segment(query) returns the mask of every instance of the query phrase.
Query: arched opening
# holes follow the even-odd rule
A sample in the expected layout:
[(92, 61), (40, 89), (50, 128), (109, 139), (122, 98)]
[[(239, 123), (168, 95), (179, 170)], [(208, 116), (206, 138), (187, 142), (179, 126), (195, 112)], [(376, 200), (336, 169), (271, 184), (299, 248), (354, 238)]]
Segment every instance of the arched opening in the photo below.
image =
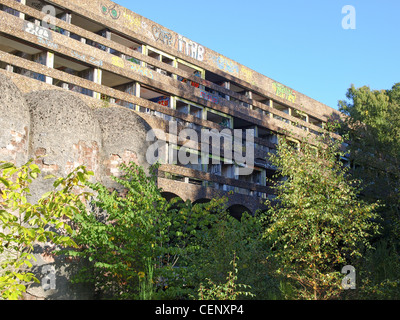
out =
[(179, 198), (179, 200), (183, 202), (182, 198), (175, 194), (170, 192), (162, 192), (161, 195), (168, 201), (170, 201), (175, 198)]
[(173, 193), (169, 192), (162, 192), (161, 194), (170, 204), (171, 202), (171, 209), (179, 209), (180, 205), (180, 204), (184, 202), (182, 198)]
[(242, 205), (238, 204), (234, 205), (233, 205), (228, 208), (228, 211), (230, 215), (238, 220), (241, 220), (242, 216), (245, 212), (247, 212), (251, 214), (251, 211), (246, 207)]

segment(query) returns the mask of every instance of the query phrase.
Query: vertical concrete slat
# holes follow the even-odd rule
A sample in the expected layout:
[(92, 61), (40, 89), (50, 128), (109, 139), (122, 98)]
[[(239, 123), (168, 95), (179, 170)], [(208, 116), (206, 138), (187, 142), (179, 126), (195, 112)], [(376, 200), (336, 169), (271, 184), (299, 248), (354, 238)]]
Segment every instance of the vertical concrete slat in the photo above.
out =
[[(50, 68), (54, 68), (54, 53), (47, 51), (46, 56), (46, 66)], [(48, 84), (53, 84), (53, 78), (48, 76), (46, 76), (45, 82)]]
[[(99, 68), (95, 68), (94, 71), (93, 81), (98, 84), (102, 84), (102, 69)], [(93, 92), (93, 97), (97, 99), (99, 99), (101, 98), (101, 94), (97, 92)]]

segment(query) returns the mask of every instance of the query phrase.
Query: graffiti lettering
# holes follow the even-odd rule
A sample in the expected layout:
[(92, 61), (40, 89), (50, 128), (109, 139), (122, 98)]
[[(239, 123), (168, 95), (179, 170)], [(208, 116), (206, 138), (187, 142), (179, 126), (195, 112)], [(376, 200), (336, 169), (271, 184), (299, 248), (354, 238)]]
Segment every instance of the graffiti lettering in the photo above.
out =
[(200, 92), (201, 99), (202, 98), (205, 100), (212, 102), (216, 104), (218, 104), (219, 99), (218, 97), (206, 92), (202, 90)]
[(26, 32), (49, 41), (53, 41), (52, 40), (51, 32), (46, 28), (44, 28), (40, 26), (38, 26), (31, 22), (25, 21), (24, 22), (23, 30)]
[(166, 107), (169, 107), (170, 102), (170, 98), (167, 96), (159, 96), (161, 97), (157, 97), (149, 100), (151, 101)]
[(103, 61), (97, 59), (91, 56), (87, 58), (86, 56), (79, 53), (73, 50), (72, 51), (72, 56), (82, 61), (91, 63), (100, 67), (103, 65)]
[[(131, 70), (149, 78), (152, 79), (154, 78), (154, 75), (151, 69), (145, 68), (137, 64), (133, 63), (129, 61), (126, 61), (126, 62), (130, 67)], [(121, 68), (125, 68), (125, 63), (124, 59), (115, 56), (115, 57), (112, 58), (112, 63), (113, 65)]]
[(204, 47), (180, 35), (178, 35), (178, 51), (184, 53), (184, 54), (200, 61), (204, 61), (204, 55), (205, 51)]
[(165, 44), (170, 46), (173, 45), (173, 38), (172, 34), (160, 28), (159, 26), (153, 25), (152, 29), (153, 35), (156, 41), (160, 40), (161, 41)]
[(115, 66), (122, 68), (124, 68), (124, 62), (122, 58), (114, 56), (113, 58), (112, 56), (112, 64)]
[(135, 30), (141, 29), (142, 25), (141, 17), (138, 16), (138, 17), (130, 15), (130, 14), (123, 12), (122, 16), (126, 21), (126, 26)]
[(211, 59), (215, 66), (224, 71), (238, 76), (239, 74), (239, 66), (232, 61), (228, 60), (228, 59), (221, 56), (215, 57), (217, 56), (211, 56)]
[(97, 59), (93, 57), (89, 57), (89, 62), (100, 67), (103, 65), (103, 61), (99, 60), (97, 60)]
[(129, 62), (131, 69), (136, 72), (142, 74), (142, 75), (147, 77), (151, 79), (155, 78), (154, 77), (153, 73), (151, 69), (145, 68), (137, 64)]
[(55, 50), (58, 50), (58, 44), (57, 44), (53, 42), (38, 36), (37, 38), (39, 43), (44, 45)]
[(282, 98), (294, 103), (296, 100), (296, 94), (293, 89), (288, 88), (281, 84), (274, 82), (272, 85), (274, 89), (276, 95)]
[(255, 82), (253, 76), (253, 72), (251, 70), (247, 69), (244, 67), (242, 67), (240, 73), (241, 71), (241, 75), (245, 81), (249, 82), (250, 84), (255, 85)]

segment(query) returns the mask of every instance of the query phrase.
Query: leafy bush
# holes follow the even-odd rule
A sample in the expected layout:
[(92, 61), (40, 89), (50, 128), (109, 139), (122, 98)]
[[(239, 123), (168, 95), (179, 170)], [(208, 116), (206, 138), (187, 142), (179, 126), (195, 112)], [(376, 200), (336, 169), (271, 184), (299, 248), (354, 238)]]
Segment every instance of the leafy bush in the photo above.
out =
[(205, 279), (208, 281), (208, 287), (204, 286), (201, 282), (198, 291), (198, 300), (236, 300), (242, 296), (246, 296), (255, 297), (255, 295), (248, 291), (240, 291), (241, 288), (250, 290), (251, 286), (246, 285), (237, 283), (238, 275), (237, 277), (238, 272), (236, 259), (238, 259), (235, 254), (231, 264), (233, 267), (233, 271), (229, 271), (228, 275), (226, 279), (227, 282), (222, 284), (216, 284), (209, 279)]
[[(226, 274), (230, 272), (230, 267), (232, 256), (236, 254), (240, 259), (237, 263), (239, 272), (237, 273), (238, 281), (252, 287), (252, 292), (256, 295), (257, 299), (267, 299), (273, 296), (277, 297), (279, 295), (278, 282), (271, 277), (271, 267), (267, 260), (267, 258), (270, 254), (267, 244), (263, 238), (263, 232), (264, 228), (259, 215), (252, 216), (248, 213), (244, 213), (240, 221), (233, 217), (225, 210), (221, 210), (214, 214), (215, 219), (212, 225), (208, 228), (203, 230), (197, 239), (199, 248), (195, 253), (191, 255), (189, 260), (192, 267), (192, 277), (194, 286), (198, 287), (206, 278), (215, 283), (224, 283)], [(251, 296), (243, 297), (244, 298), (251, 298)]]
[(128, 166), (122, 164), (123, 176), (112, 178), (123, 187), (123, 191), (110, 191), (102, 184), (88, 184), (98, 195), (93, 199), (91, 212), (80, 212), (74, 218), (75, 228), (74, 239), (79, 246), (79, 250), (70, 250), (68, 254), (86, 259), (89, 263), (87, 267), (82, 268), (74, 282), (89, 282), (94, 284), (100, 298), (113, 299), (174, 299), (186, 297), (192, 289), (188, 284), (189, 270), (186, 260), (187, 253), (197, 251), (196, 234), (210, 225), (212, 218), (210, 211), (218, 206), (218, 202), (193, 206), (190, 202), (184, 203), (176, 199), (170, 202), (162, 197), (161, 190), (157, 187), (155, 174), (147, 176), (143, 168), (132, 163)]
[(85, 198), (89, 194), (82, 192), (75, 195), (72, 190), (78, 191), (83, 188), (87, 177), (92, 174), (83, 167), (79, 167), (65, 178), (59, 178), (54, 183), (54, 190), (43, 195), (36, 205), (28, 202), (30, 194), (30, 186), (40, 173), (39, 167), (30, 161), (19, 168), (10, 163), (0, 162), (0, 180), (1, 186), (0, 221), (0, 296), (5, 299), (19, 299), (26, 290), (28, 284), (39, 281), (30, 270), (35, 259), (33, 253), (34, 245), (48, 242), (60, 246), (75, 246), (70, 236), (73, 231), (66, 221), (79, 211), (78, 206), (81, 206), (82, 197)]

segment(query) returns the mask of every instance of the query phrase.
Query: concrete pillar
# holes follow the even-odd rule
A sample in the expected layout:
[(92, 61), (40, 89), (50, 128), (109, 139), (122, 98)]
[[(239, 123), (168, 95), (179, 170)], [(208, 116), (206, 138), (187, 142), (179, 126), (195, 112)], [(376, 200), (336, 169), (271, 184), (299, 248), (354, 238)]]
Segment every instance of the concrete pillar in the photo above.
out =
[[(111, 40), (111, 31), (107, 30), (106, 31), (106, 38), (107, 40)], [(107, 54), (108, 52), (109, 54), (111, 50), (108, 46), (106, 49)]]
[(6, 71), (10, 72), (14, 72), (14, 67), (12, 65), (8, 64), (6, 66)]
[[(65, 22), (71, 24), (72, 17), (71, 13), (67, 12), (66, 14), (65, 12)], [(65, 31), (64, 35), (67, 35), (65, 36), (70, 37), (70, 31), (66, 30)]]
[[(20, 11), (19, 16), (20, 18), (24, 20), (25, 20), (25, 14), (21, 12)], [(26, 5), (26, 0), (20, 0), (19, 2), (24, 5)]]
[[(270, 103), (269, 104), (271, 108), (274, 108), (274, 103), (272, 99), (269, 100)], [(270, 111), (269, 116), (270, 114), (270, 118), (273, 118), (273, 115)]]
[[(50, 68), (54, 68), (54, 53), (50, 52), (47, 52), (46, 59), (46, 66)], [(53, 78), (48, 76), (46, 76), (45, 82), (48, 84), (53, 84)]]
[[(94, 70), (93, 81), (98, 84), (101, 84), (102, 82), (102, 69), (99, 68), (95, 68)], [(100, 100), (101, 94), (97, 92), (93, 92), (93, 97)]]
[[(230, 82), (226, 81), (228, 82), (224, 82), (223, 87), (229, 90), (230, 90)], [(226, 100), (230, 101), (228, 100), (230, 100), (230, 96), (227, 95), (225, 96)]]

